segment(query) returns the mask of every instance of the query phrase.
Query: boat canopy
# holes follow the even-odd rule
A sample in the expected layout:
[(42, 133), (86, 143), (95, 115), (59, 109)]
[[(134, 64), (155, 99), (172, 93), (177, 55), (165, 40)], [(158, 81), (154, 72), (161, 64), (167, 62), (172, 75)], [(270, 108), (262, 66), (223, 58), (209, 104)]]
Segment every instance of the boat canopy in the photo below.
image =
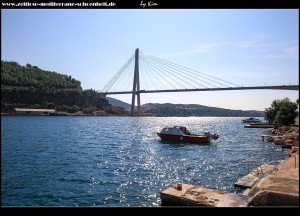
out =
[(186, 127), (179, 126), (176, 126), (172, 127), (167, 127), (163, 128), (161, 132), (159, 133), (166, 134), (178, 135), (182, 136), (185, 135), (189, 135), (191, 134), (187, 129)]

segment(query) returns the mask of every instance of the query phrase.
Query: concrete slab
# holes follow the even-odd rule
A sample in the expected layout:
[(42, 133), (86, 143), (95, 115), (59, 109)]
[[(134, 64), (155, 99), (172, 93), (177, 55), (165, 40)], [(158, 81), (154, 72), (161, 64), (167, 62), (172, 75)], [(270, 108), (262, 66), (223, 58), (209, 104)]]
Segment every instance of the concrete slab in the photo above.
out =
[(176, 184), (169, 188), (160, 192), (162, 206), (199, 206), (222, 207), (247, 207), (247, 202), (238, 195), (231, 193), (226, 193), (222, 191), (218, 190), (207, 189), (202, 187), (195, 186), (186, 184), (182, 184), (182, 189), (180, 190), (176, 189)]
[(256, 184), (251, 190), (248, 194), (251, 197), (249, 201), (249, 205), (258, 206), (299, 206), (299, 154), (296, 154), (286, 160), (282, 162), (277, 166), (278, 170), (271, 173)]
[(275, 126), (273, 125), (245, 125), (244, 128), (272, 128)]
[(243, 189), (248, 188), (254, 187), (253, 186), (259, 179), (259, 178), (251, 174), (249, 174), (240, 179), (234, 184), (235, 187), (239, 187)]

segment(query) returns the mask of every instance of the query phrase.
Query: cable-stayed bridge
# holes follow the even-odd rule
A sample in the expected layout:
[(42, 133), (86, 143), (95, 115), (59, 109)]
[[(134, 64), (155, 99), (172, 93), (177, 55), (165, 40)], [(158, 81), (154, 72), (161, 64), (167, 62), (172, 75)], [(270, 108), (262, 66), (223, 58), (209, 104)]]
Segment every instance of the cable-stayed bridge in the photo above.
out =
[(285, 90), (299, 90), (299, 85), (261, 86), (250, 86), (246, 87), (238, 85), (210, 75), (187, 68), (153, 56), (149, 56), (140, 52), (137, 48), (135, 52), (121, 68), (101, 90), (100, 93), (104, 94), (105, 96), (109, 94), (132, 94), (131, 115), (134, 116), (135, 99), (137, 95), (137, 110), (140, 114), (140, 94), (143, 93), (179, 92), (202, 91), (212, 91), (235, 90), (249, 90), (262, 89)]

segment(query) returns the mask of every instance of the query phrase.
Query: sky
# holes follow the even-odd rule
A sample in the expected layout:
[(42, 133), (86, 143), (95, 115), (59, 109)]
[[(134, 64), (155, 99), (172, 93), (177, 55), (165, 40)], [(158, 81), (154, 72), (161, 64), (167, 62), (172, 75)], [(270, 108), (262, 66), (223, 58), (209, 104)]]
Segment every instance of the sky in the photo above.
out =
[[(134, 53), (136, 48), (146, 55), (152, 55), (177, 64), (242, 86), (289, 85), (299, 85), (299, 10), (293, 9), (198, 9), (160, 9), (156, 10), (136, 9), (16, 9), (1, 10), (1, 61), (15, 61), (24, 66), (28, 63), (45, 70), (70, 75), (81, 82), (83, 89), (90, 89), (101, 90), (120, 69)], [(223, 91), (141, 94), (141, 104), (150, 103), (169, 103), (194, 104), (231, 109), (244, 110), (263, 110), (271, 105), (272, 101), (288, 97), (292, 102), (298, 99), (299, 91), (279, 90), (244, 90), (242, 91)], [(112, 97), (131, 104), (131, 95), (113, 95)]]

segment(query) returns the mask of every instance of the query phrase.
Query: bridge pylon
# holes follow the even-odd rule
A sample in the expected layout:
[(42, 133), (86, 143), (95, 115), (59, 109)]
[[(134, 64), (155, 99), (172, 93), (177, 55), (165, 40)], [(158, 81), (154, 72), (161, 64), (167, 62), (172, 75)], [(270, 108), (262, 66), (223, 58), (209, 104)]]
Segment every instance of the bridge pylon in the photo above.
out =
[(138, 47), (135, 51), (135, 64), (134, 73), (133, 86), (132, 97), (131, 112), (131, 116), (134, 116), (135, 98), (136, 94), (137, 96), (137, 111), (139, 115), (140, 113), (140, 89), (139, 72), (139, 51)]

